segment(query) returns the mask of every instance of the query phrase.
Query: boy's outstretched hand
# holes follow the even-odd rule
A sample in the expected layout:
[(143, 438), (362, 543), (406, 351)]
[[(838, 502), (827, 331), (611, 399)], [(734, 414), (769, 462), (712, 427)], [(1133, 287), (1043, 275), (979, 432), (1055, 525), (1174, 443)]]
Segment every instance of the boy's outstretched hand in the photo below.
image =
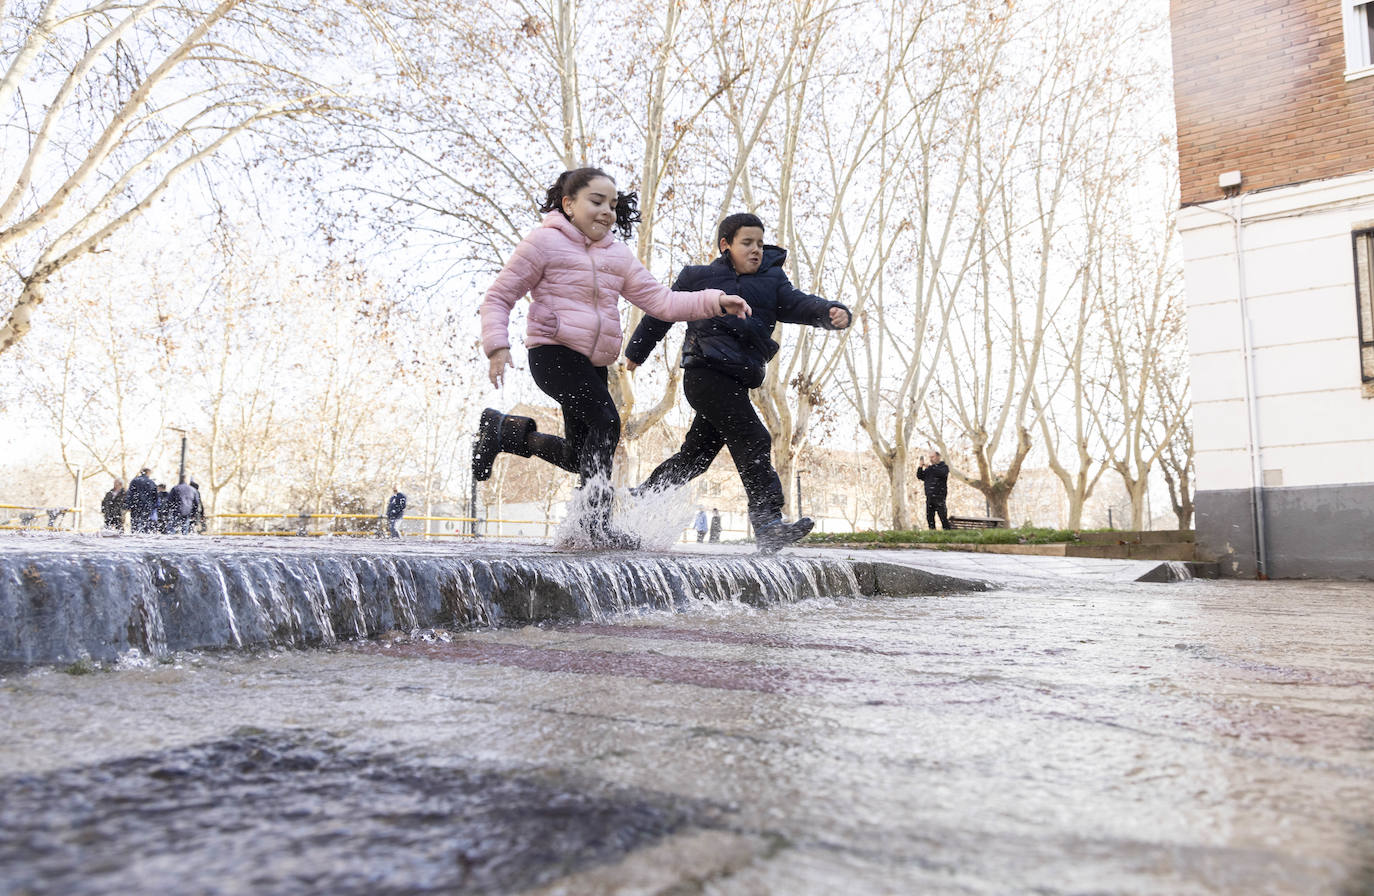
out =
[(735, 295), (727, 294), (721, 297), (720, 304), (722, 309), (722, 313), (735, 316), (743, 319), (748, 317), (752, 314), (752, 310), (746, 301), (742, 297)]
[(831, 326), (835, 329), (845, 329), (851, 324), (851, 317), (849, 313), (845, 308), (833, 307), (829, 311), (829, 319)]

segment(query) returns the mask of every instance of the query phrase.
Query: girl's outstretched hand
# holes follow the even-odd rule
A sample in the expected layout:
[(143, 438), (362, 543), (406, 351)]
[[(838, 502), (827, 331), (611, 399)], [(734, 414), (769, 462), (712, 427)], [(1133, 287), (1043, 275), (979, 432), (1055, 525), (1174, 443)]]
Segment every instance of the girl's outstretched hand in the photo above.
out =
[(736, 295), (726, 294), (720, 300), (721, 307), (724, 314), (732, 315), (743, 319), (748, 317), (752, 314), (752, 310), (746, 301), (741, 297)]
[(842, 308), (836, 307), (832, 307), (829, 311), (829, 320), (832, 328), (837, 329), (845, 329), (851, 324), (851, 317), (849, 312)]
[(489, 357), (489, 378), (494, 387), (501, 388), (504, 378), (506, 367), (514, 367), (509, 349), (501, 348), (492, 353)]

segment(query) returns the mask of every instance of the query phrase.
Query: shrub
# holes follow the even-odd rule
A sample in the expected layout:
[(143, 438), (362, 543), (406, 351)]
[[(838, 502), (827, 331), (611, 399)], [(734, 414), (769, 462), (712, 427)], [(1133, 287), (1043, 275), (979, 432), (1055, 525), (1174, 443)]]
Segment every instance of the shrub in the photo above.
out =
[(930, 530), (926, 529), (869, 531), (846, 533), (813, 533), (805, 539), (805, 543), (818, 544), (865, 544), (876, 545), (929, 544), (1053, 544), (1079, 541), (1080, 530), (1071, 530), (1024, 526), (1013, 529)]

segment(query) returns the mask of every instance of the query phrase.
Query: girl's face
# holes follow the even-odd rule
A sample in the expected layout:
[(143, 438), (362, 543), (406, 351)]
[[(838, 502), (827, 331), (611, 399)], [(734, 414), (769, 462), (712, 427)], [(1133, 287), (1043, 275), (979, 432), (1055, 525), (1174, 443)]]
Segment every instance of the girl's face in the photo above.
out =
[(606, 236), (614, 225), (616, 220), (617, 191), (614, 182), (605, 177), (596, 177), (574, 195), (563, 197), (562, 210), (571, 221), (591, 242), (597, 242)]

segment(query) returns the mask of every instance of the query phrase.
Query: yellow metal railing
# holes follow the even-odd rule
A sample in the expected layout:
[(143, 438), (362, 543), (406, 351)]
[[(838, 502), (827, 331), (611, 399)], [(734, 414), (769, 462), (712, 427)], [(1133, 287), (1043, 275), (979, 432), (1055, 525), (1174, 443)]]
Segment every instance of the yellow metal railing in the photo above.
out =
[[(263, 529), (244, 528), (234, 529), (219, 527), (214, 534), (233, 536), (291, 536), (318, 537), (322, 536), (375, 537), (388, 535), (385, 518), (373, 514), (299, 513), (220, 513), (211, 518), (218, 521), (227, 521), (255, 519), (264, 521)], [(431, 531), (430, 522), (450, 522), (468, 527), (480, 521), (473, 517), (406, 515), (397, 522), (421, 521), (427, 524), (422, 531), (401, 531), (402, 537), (474, 538), (472, 531)], [(515, 525), (554, 526), (554, 521), (526, 519), (487, 518), (482, 520), (483, 538), (528, 538), (541, 536), (492, 534), (491, 527), (508, 524)], [(341, 520), (366, 520), (370, 524), (365, 528), (344, 529), (314, 528), (321, 520), (337, 522)], [(283, 528), (267, 529), (265, 525), (270, 521), (293, 524), (290, 529)]]
[[(221, 525), (216, 528), (215, 534), (233, 536), (300, 536), (309, 537), (330, 536), (375, 537), (386, 534), (386, 519), (374, 514), (319, 513), (220, 513), (208, 518), (217, 521), (228, 521), (261, 520), (264, 524), (259, 528), (232, 528)], [(460, 523), (471, 523), (473, 518), (405, 516), (401, 520), (449, 521)], [(462, 532), (412, 532), (401, 534), (412, 536), (434, 535), (439, 536), (462, 536), (471, 534)], [(357, 525), (353, 528), (339, 528), (338, 523), (345, 520), (366, 521), (367, 526)], [(319, 528), (321, 520), (335, 524), (332, 528)], [(274, 521), (278, 523), (277, 528), (267, 528)]]
[[(68, 513), (79, 514), (79, 509), (67, 507), (40, 507), (29, 505), (18, 505), (0, 504), (0, 511), (14, 510), (19, 512), (18, 517), (20, 522), (17, 526), (11, 522), (12, 517), (7, 515), (0, 519), (0, 530), (27, 530), (36, 529), (55, 530), (60, 528), (60, 522)], [(38, 522), (45, 517), (46, 521)]]
[[(385, 518), (374, 514), (320, 513), (220, 513), (209, 517), (212, 534), (226, 536), (311, 537), (335, 536), (365, 538), (385, 537), (389, 535)], [(398, 523), (421, 522), (426, 524), (421, 531), (401, 531), (401, 536), (409, 538), (482, 538), (491, 539), (546, 538), (550, 536), (521, 533), (508, 534), (498, 531), (504, 526), (537, 526), (549, 531), (559, 526), (559, 520), (406, 515)], [(15, 525), (0, 513), (0, 530), (62, 529), (59, 523), (66, 515), (80, 513), (77, 508), (48, 508), (25, 505), (0, 504), (0, 511), (19, 510), (20, 525)], [(430, 523), (456, 523), (452, 531), (431, 531)], [(336, 527), (345, 520), (367, 521), (367, 525), (349, 529)], [(679, 540), (687, 542), (695, 541), (695, 531), (687, 527)], [(262, 520), (260, 527), (251, 527), (239, 521)], [(97, 532), (98, 528), (72, 528), (65, 531)], [(473, 528), (481, 528), (478, 537), (473, 534)]]

